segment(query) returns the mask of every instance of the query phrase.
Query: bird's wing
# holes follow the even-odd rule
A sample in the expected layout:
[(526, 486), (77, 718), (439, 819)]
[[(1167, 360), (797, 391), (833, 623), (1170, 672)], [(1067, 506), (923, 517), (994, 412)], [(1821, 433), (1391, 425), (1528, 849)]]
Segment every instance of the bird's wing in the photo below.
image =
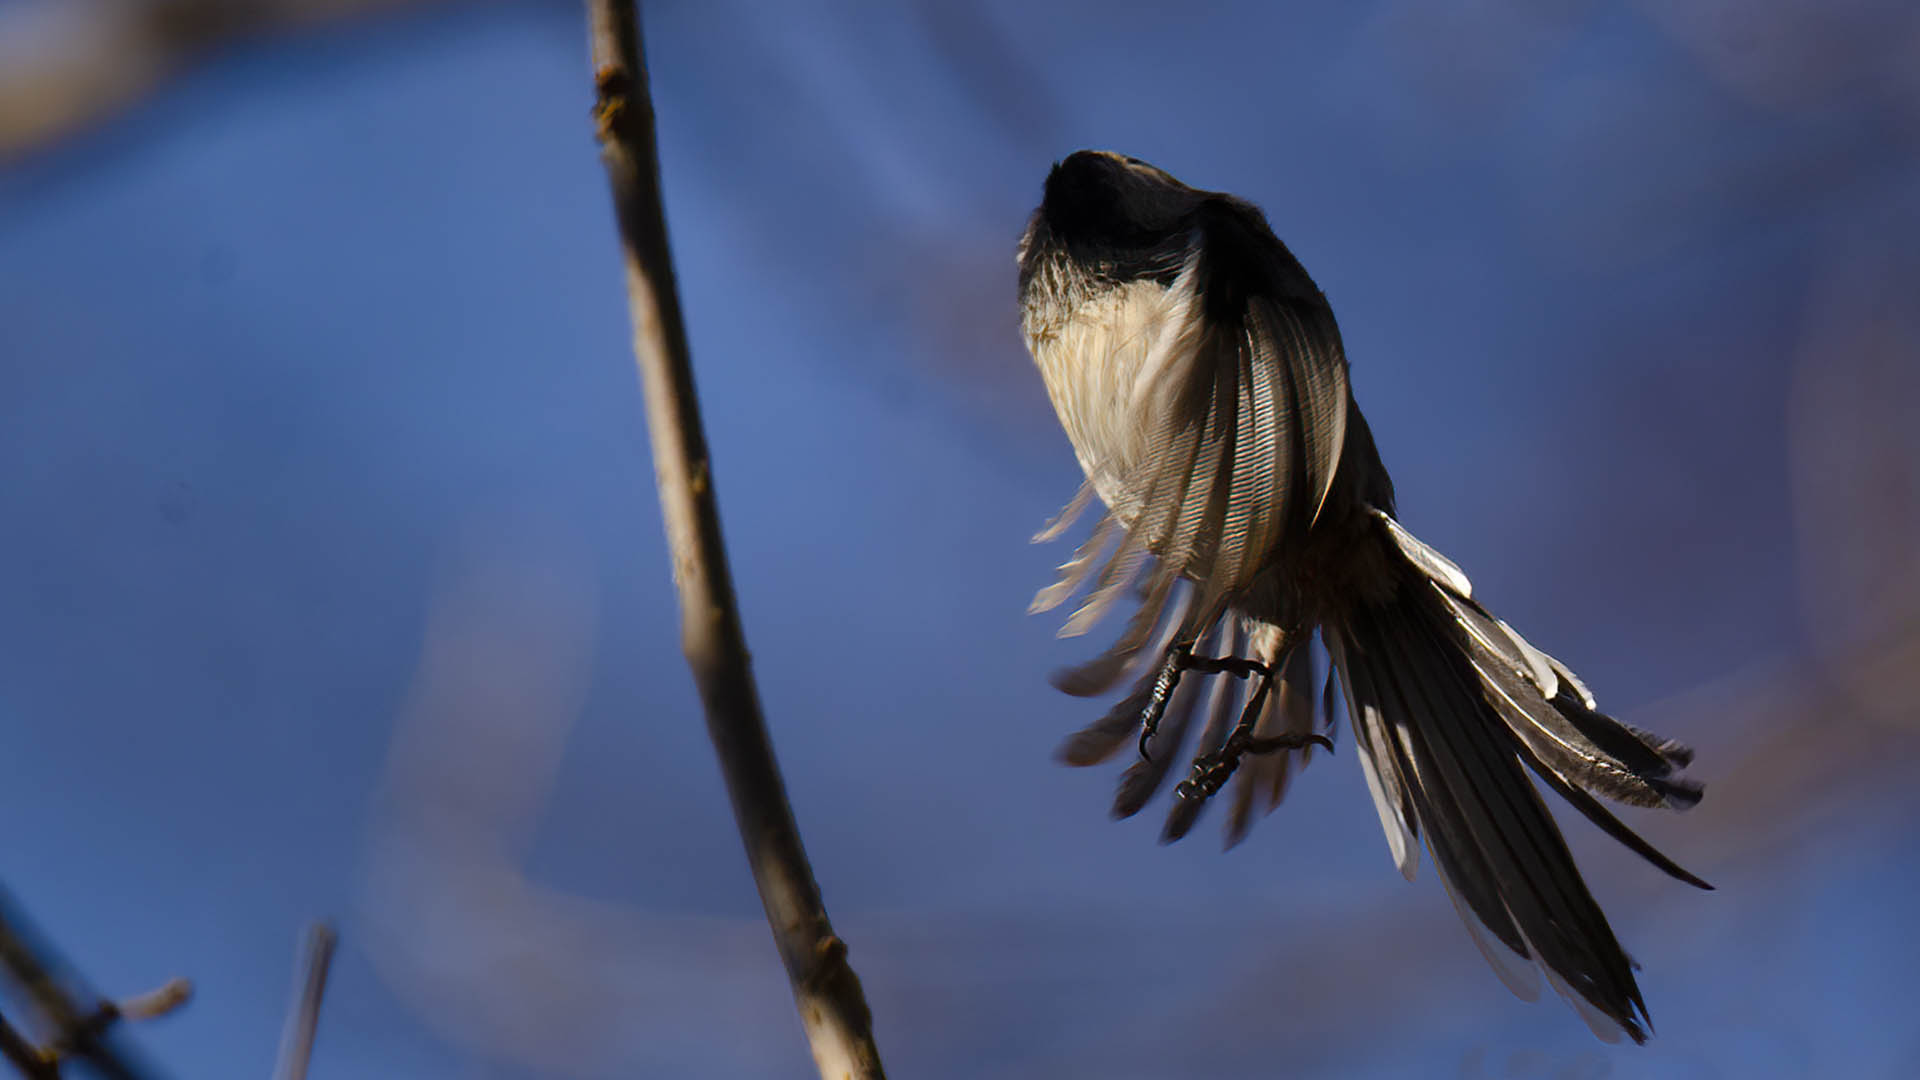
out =
[(1035, 610), (1052, 608), (1092, 579), (1087, 598), (1067, 623), (1062, 635), (1082, 633), (1146, 570), (1143, 606), (1110, 652), (1061, 679), (1071, 693), (1098, 694), (1114, 686), (1151, 635), (1174, 581), (1185, 578), (1194, 587), (1180, 639), (1189, 641), (1262, 571), (1271, 552), (1310, 528), (1331, 491), (1347, 433), (1350, 397), (1346, 362), (1332, 313), (1305, 273), (1277, 241), (1226, 215), (1199, 225), (1193, 251), (1170, 289), (1175, 324), (1159, 339), (1165, 343), (1142, 367), (1130, 398), (1141, 437), (1122, 473), (1097, 487), (1118, 494), (1093, 539), (1064, 567), (1062, 579), (1036, 598)]

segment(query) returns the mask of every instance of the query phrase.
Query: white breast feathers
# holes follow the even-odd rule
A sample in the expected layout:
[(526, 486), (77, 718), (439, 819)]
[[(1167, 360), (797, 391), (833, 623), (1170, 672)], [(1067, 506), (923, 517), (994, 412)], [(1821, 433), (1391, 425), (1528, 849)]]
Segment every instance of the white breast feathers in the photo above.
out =
[(1138, 509), (1131, 504), (1141, 494), (1124, 491), (1124, 483), (1162, 423), (1178, 388), (1190, 377), (1207, 329), (1196, 284), (1196, 263), (1190, 260), (1170, 285), (1145, 279), (1094, 291), (1065, 310), (1050, 312), (1051, 318), (1027, 320), (1024, 330), (1052, 401), (1082, 467), (1103, 500), (1125, 523)]

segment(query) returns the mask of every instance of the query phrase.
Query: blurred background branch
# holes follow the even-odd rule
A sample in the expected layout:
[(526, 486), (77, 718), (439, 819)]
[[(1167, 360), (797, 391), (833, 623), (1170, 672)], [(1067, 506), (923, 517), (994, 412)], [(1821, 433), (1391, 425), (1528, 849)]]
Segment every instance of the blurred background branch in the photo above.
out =
[(32, 1080), (48, 1080), (59, 1076), (58, 1067), (49, 1057), (17, 1031), (4, 1017), (0, 1017), (0, 1054), (20, 1075)]
[(90, 994), (78, 978), (66, 971), (50, 946), (27, 922), (12, 899), (0, 891), (0, 962), (12, 997), (31, 1007), (41, 1030), (36, 1040), (0, 1019), (0, 1052), (29, 1078), (59, 1077), (66, 1061), (79, 1061), (110, 1080), (130, 1080), (151, 1074), (118, 1047), (110, 1029), (121, 1019), (147, 1019), (165, 1015), (186, 1002), (192, 991), (185, 980), (175, 979), (155, 990), (119, 1003)]
[(351, 18), (451, 3), (455, 0), (15, 0), (0, 7), (0, 161), (106, 123), (171, 79), (222, 48), (267, 33), (301, 30)]
[(313, 1053), (320, 1009), (338, 938), (330, 924), (314, 923), (304, 934), (295, 969), (294, 989), (274, 1076), (276, 1080), (305, 1080)]

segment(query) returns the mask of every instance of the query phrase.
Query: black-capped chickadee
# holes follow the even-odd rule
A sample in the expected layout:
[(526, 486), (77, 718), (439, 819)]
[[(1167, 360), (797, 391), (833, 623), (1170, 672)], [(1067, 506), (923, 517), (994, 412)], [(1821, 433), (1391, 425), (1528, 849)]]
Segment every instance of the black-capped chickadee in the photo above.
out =
[[(1393, 487), (1352, 395), (1339, 332), (1326, 299), (1251, 203), (1189, 186), (1150, 164), (1111, 152), (1080, 151), (1054, 166), (1018, 250), (1023, 333), (1087, 479), (1068, 509), (1036, 539), (1056, 537), (1097, 494), (1108, 511), (1033, 606), (1045, 611), (1089, 587), (1062, 634), (1080, 633), (1127, 593), (1140, 603), (1117, 643), (1101, 656), (1056, 678), (1069, 694), (1101, 695), (1134, 674), (1133, 690), (1108, 715), (1067, 740), (1061, 757), (1077, 766), (1100, 762), (1138, 738), (1140, 759), (1123, 774), (1113, 810), (1130, 816), (1159, 789), (1197, 713), (1205, 716), (1188, 776), (1176, 786), (1163, 839), (1182, 837), (1207, 799), (1233, 780), (1228, 842), (1245, 835), (1256, 799), (1270, 810), (1284, 793), (1291, 756), (1331, 742), (1317, 730), (1310, 639), (1316, 630), (1338, 676), (1361, 764), (1395, 862), (1412, 879), (1421, 836), (1476, 943), (1507, 986), (1531, 1001), (1542, 970), (1602, 1039), (1645, 1041), (1647, 1013), (1632, 967), (1525, 770), (1614, 837), (1677, 879), (1709, 889), (1621, 823), (1595, 798), (1680, 809), (1697, 803), (1701, 786), (1679, 776), (1692, 751), (1603, 715), (1576, 676), (1479, 605), (1463, 572), (1396, 522)], [(1234, 676), (1206, 683), (1183, 672)], [(1331, 677), (1318, 712), (1331, 712)]]

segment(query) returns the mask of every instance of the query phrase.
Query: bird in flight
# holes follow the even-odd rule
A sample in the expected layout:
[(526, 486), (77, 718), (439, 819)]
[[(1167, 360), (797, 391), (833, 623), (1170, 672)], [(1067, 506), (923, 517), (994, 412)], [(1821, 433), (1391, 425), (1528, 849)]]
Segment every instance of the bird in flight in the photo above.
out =
[[(1679, 775), (1693, 757), (1688, 747), (1607, 717), (1575, 674), (1486, 610), (1463, 571), (1396, 520), (1393, 487), (1351, 391), (1340, 335), (1327, 300), (1255, 206), (1228, 194), (1194, 189), (1146, 162), (1108, 151), (1079, 151), (1054, 166), (1018, 248), (1022, 332), (1087, 480), (1067, 508), (1036, 539), (1056, 538), (1097, 498), (1106, 512), (1032, 607), (1041, 612), (1082, 597), (1061, 634), (1080, 634), (1124, 598), (1138, 605), (1110, 649), (1054, 680), (1068, 694), (1100, 696), (1130, 681), (1130, 690), (1105, 716), (1066, 740), (1060, 756), (1072, 765), (1096, 764), (1133, 745), (1139, 758), (1120, 777), (1115, 815), (1133, 815), (1161, 788), (1197, 721), (1197, 748), (1174, 790), (1162, 840), (1183, 837), (1211, 797), (1226, 791), (1229, 844), (1283, 797), (1293, 760), (1328, 748), (1336, 676), (1364, 775), (1397, 868), (1411, 880), (1423, 842), (1477, 946), (1506, 985), (1527, 1001), (1537, 997), (1541, 972), (1602, 1039), (1644, 1041), (1651, 1023), (1630, 960), (1591, 894), (1528, 772), (1615, 838), (1679, 881), (1711, 889), (1632, 831), (1599, 801), (1684, 810), (1700, 800), (1701, 786)], [(1333, 670), (1319, 687), (1310, 641), (1316, 632)]]

